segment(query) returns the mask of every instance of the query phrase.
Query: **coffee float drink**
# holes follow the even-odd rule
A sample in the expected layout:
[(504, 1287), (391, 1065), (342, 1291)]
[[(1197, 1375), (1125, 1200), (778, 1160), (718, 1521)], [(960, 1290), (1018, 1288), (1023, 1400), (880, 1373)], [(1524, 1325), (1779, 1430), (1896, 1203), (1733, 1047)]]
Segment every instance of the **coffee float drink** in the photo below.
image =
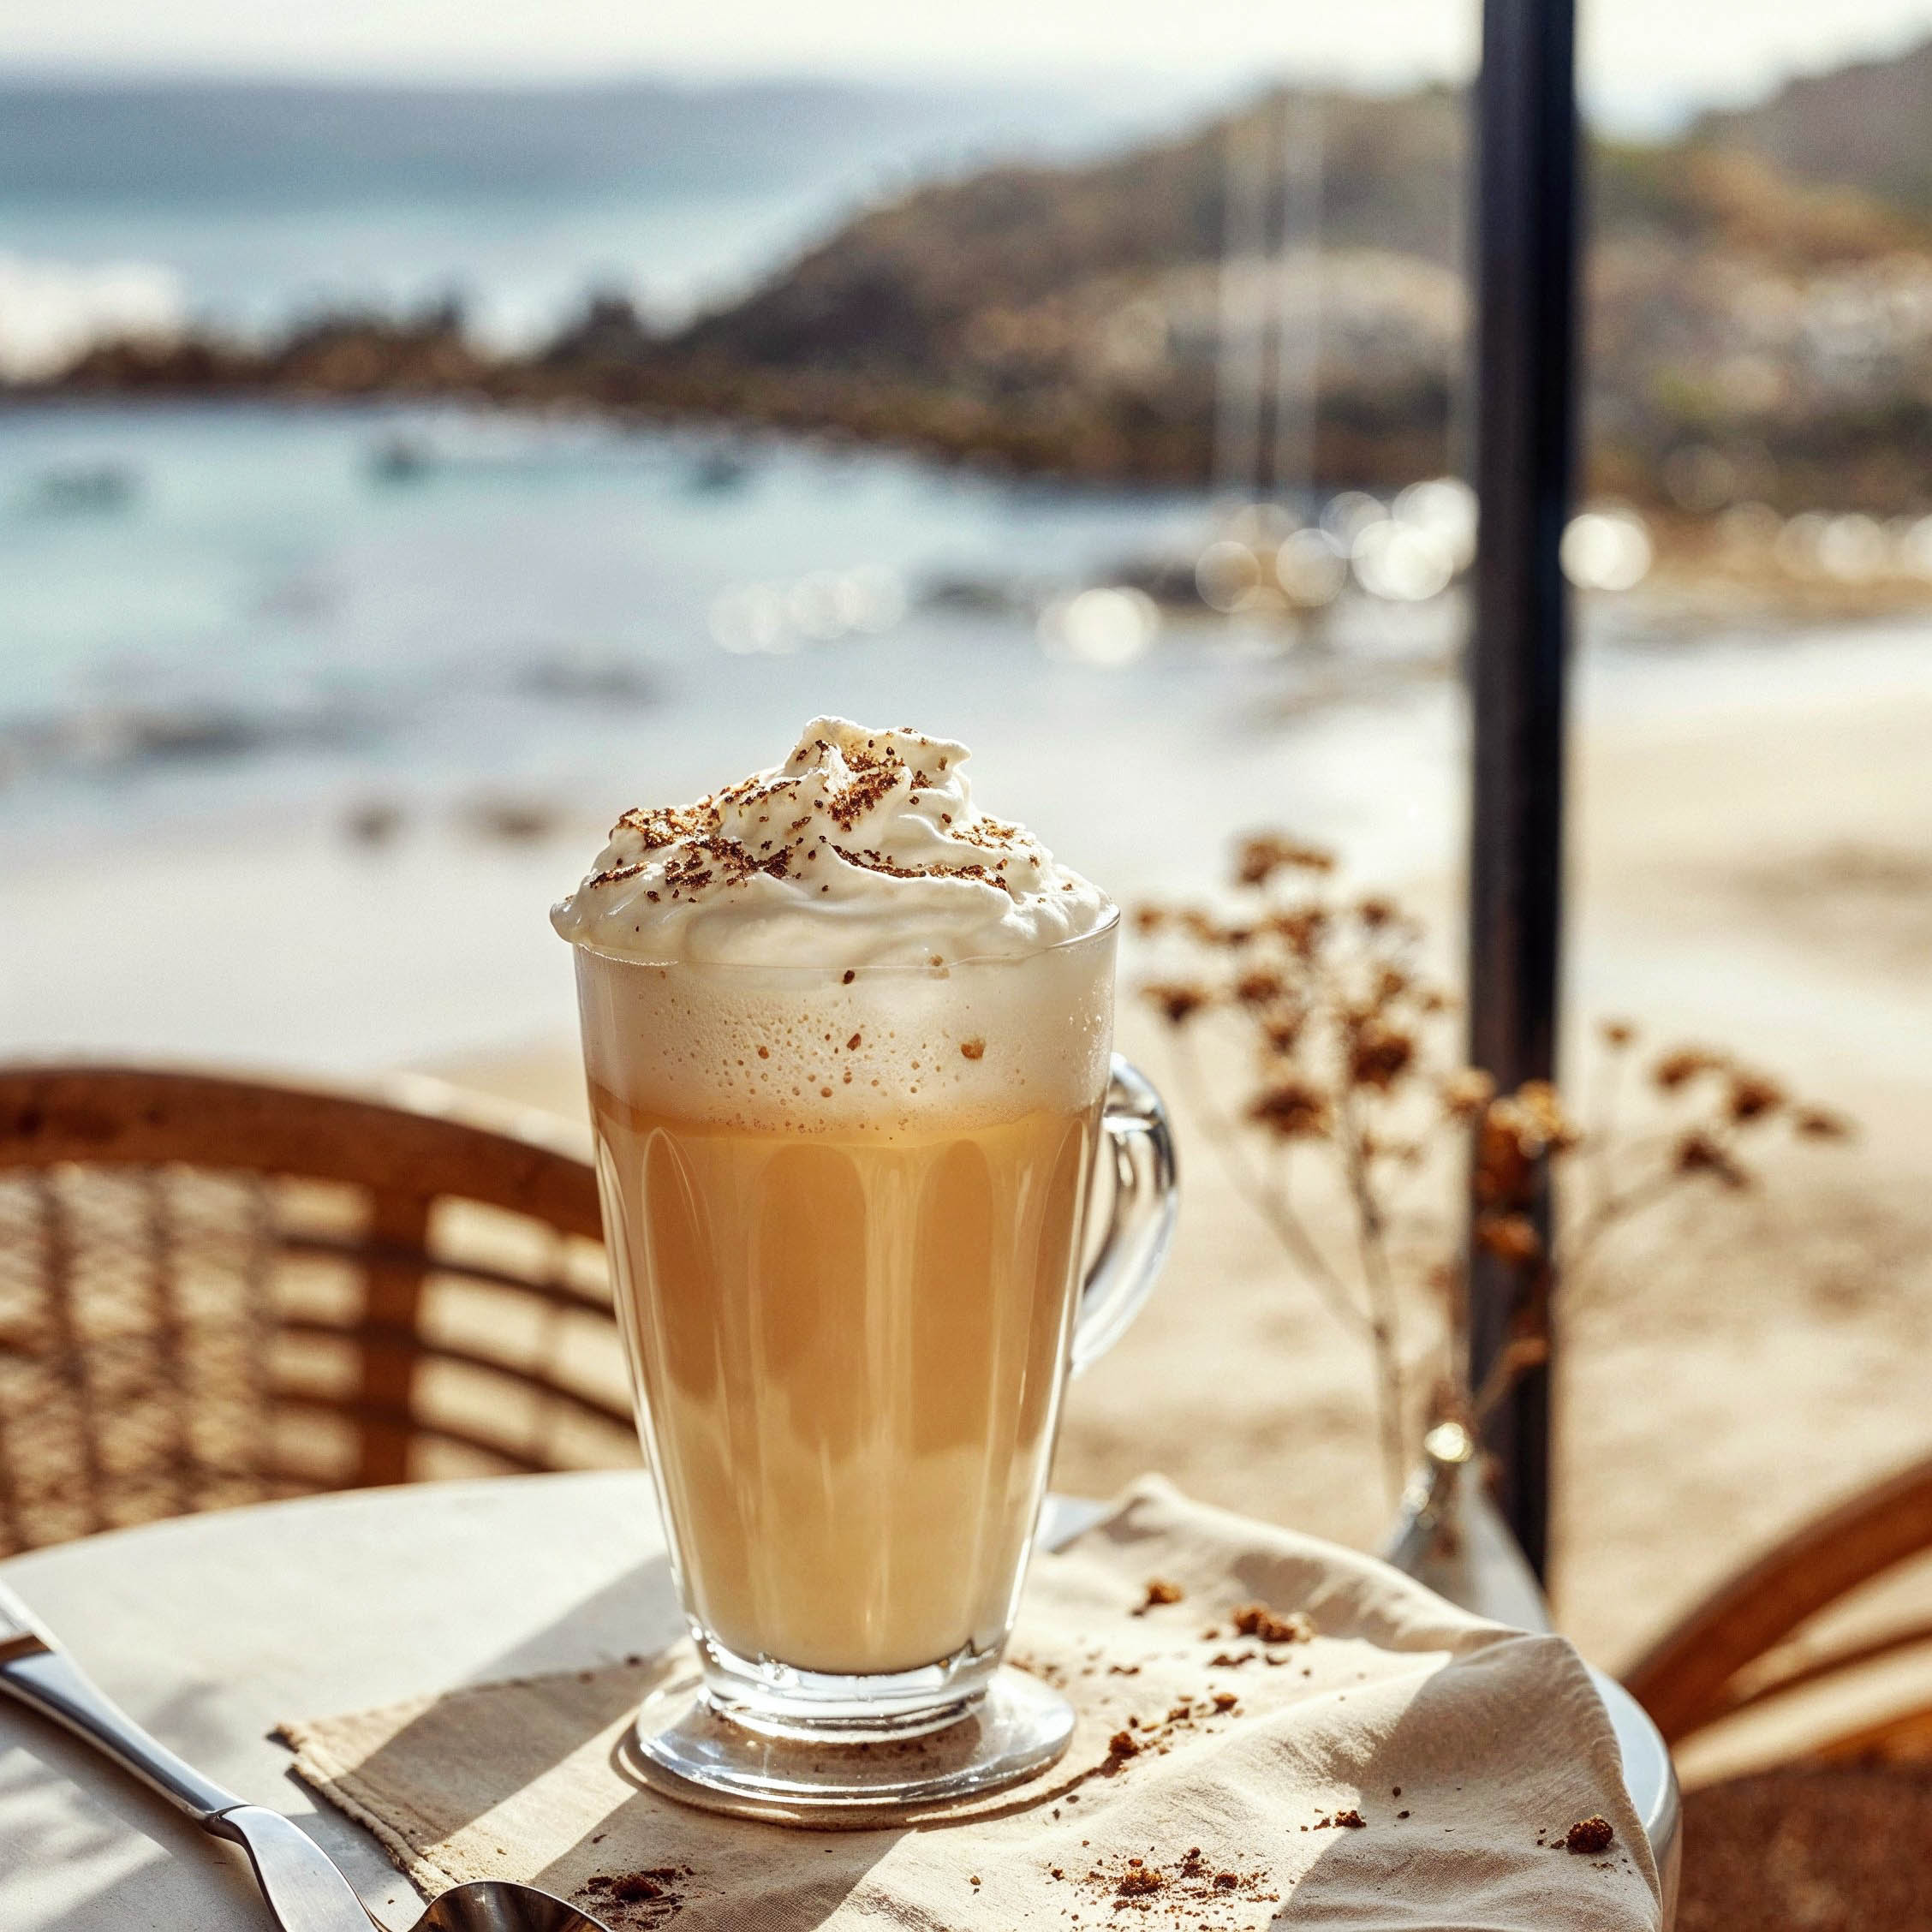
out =
[(824, 718), (808, 725), (786, 761), (689, 806), (627, 813), (591, 874), (552, 916), (576, 948), (587, 1062), (618, 1309), (683, 1595), (703, 1640), (748, 1665), (858, 1677), (996, 1655), (1010, 1625), (1054, 1435), (1110, 1046), (1115, 915), (1109, 901), (1023, 831), (975, 808), (960, 744)]

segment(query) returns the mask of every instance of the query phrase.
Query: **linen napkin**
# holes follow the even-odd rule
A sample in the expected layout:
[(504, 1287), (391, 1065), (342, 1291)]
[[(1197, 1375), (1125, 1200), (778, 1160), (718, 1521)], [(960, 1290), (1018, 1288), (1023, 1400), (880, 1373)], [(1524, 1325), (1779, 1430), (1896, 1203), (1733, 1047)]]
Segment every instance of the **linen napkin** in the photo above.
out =
[(473, 1877), (527, 1878), (620, 1927), (728, 1932), (902, 1927), (925, 1932), (1133, 1924), (1136, 1914), (1208, 1932), (1291, 1926), (1447, 1932), (1649, 1932), (1662, 1922), (1657, 1874), (1623, 1780), (1613, 1731), (1578, 1656), (1564, 1639), (1512, 1631), (1463, 1613), (1395, 1571), (1357, 1553), (1190, 1502), (1158, 1479), (1146, 1479), (1067, 1549), (1035, 1560), (1011, 1660), (1064, 1690), (1079, 1719), (1068, 1754), (1030, 1784), (956, 1809), (857, 1831), (810, 1831), (714, 1815), (657, 1797), (629, 1770), (623, 1742), (641, 1698), (691, 1661), (673, 1651), (558, 1675), (477, 1686), (355, 1714), (287, 1723), (297, 1775), (376, 1834), (396, 1863), (427, 1894)]

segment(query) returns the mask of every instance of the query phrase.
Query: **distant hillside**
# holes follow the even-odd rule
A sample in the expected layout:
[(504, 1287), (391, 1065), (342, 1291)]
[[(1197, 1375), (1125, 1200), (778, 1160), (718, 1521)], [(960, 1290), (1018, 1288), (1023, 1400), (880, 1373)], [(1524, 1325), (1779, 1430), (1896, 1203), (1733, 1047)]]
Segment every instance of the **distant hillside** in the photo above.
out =
[[(1084, 164), (997, 167), (923, 188), (859, 218), (732, 307), (701, 319), (675, 341), (677, 351), (773, 367), (962, 369), (991, 360), (974, 346), (1003, 334), (986, 319), (1052, 302), (1065, 310), (1087, 286), (1218, 265), (1229, 244), (1230, 154), (1255, 152), (1278, 169), (1297, 130), (1308, 129), (1317, 148), (1320, 245), (1335, 253), (1367, 249), (1451, 268), (1460, 260), (1466, 181), (1466, 120), (1462, 98), (1443, 88), (1396, 98), (1275, 94), (1178, 140)], [(1595, 149), (1589, 180), (1594, 236), (1600, 244), (1637, 239), (1748, 251), (1797, 269), (1924, 240), (1923, 225), (1868, 199), (1827, 194), (1793, 183), (1746, 158), (1674, 145), (1613, 145)], [(1019, 327), (1017, 334), (1045, 342), (1054, 331)], [(1281, 213), (1278, 201), (1267, 212), (1271, 236)]]
[[(1306, 338), (1320, 367), (1314, 474), (1325, 485), (1398, 483), (1457, 461), (1452, 397), (1462, 385), (1465, 293), (1459, 270), (1467, 166), (1465, 114), (1458, 96), (1434, 89), (1397, 98), (1275, 93), (1182, 140), (1081, 166), (997, 169), (923, 188), (859, 218), (742, 301), (632, 355), (658, 393), (789, 420), (832, 424), (995, 455), (1023, 467), (1194, 480), (1208, 476), (1229, 331), (1256, 307), (1283, 313), (1290, 354)], [(1597, 146), (1589, 165), (1589, 407), (1598, 481), (1640, 496), (1657, 498), (1673, 450), (1712, 442), (1740, 446), (1734, 468), (1755, 494), (1891, 503), (1925, 486), (1896, 474), (1899, 440), (1927, 418), (1932, 356), (1899, 297), (1932, 294), (1932, 227), (1856, 191), (1797, 183), (1761, 158), (1702, 142)], [(1261, 247), (1228, 269), (1231, 156), (1259, 156), (1273, 194), (1300, 141), (1319, 149), (1319, 249), (1305, 233), (1279, 260)], [(1279, 198), (1261, 223), (1269, 237), (1279, 234)], [(588, 343), (558, 345), (566, 365)]]
[(1448, 265), (1458, 256), (1464, 139), (1460, 101), (1445, 89), (1395, 99), (1275, 97), (1180, 140), (1081, 166), (1004, 166), (925, 188), (859, 218), (742, 302), (695, 325), (682, 343), (695, 352), (714, 349), (760, 362), (930, 363), (935, 353), (967, 347), (951, 339), (993, 304), (1011, 310), (1069, 293), (1095, 278), (1158, 273), (1219, 259), (1227, 242), (1229, 146), (1293, 110), (1320, 128), (1322, 238), (1328, 247), (1372, 247)]
[(1794, 79), (1768, 100), (1750, 109), (1706, 115), (1695, 129), (1696, 140), (1759, 155), (1797, 178), (1857, 188), (1906, 207), (1932, 212), (1932, 40), (1899, 57), (1852, 65), (1819, 76)]
[[(738, 300), (669, 335), (654, 333), (621, 296), (601, 298), (540, 354), (490, 363), (463, 342), (455, 318), (313, 324), (265, 352), (204, 341), (170, 351), (108, 349), (73, 372), (75, 385), (119, 389), (256, 387), (312, 393), (450, 390), (829, 431), (1028, 470), (1104, 479), (1199, 482), (1213, 478), (1232, 370), (1256, 397), (1255, 445), (1288, 451), (1287, 484), (1398, 486), (1459, 462), (1467, 317), (1461, 230), (1468, 176), (1464, 104), (1448, 90), (1387, 98), (1273, 92), (1185, 135), (1095, 160), (997, 165), (917, 187), (868, 210)], [(1732, 497), (1896, 512), (1932, 507), (1932, 484), (1916, 453), (1932, 444), (1932, 222), (1856, 188), (1805, 182), (1706, 128), (1688, 142), (1600, 145), (1590, 156), (1586, 370), (1592, 483), (1629, 495), (1709, 509)], [(1273, 432), (1273, 397), (1303, 393), (1312, 367), (1317, 400), (1311, 446)], [(1254, 318), (1278, 319), (1280, 369), (1254, 347)]]

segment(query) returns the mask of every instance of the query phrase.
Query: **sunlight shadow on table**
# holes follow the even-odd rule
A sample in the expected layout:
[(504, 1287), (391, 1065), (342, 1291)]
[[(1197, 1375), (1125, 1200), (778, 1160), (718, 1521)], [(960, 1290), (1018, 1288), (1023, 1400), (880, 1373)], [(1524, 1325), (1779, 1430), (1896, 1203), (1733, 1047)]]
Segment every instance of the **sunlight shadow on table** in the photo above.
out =
[[(420, 1792), (426, 1767), (437, 1773), (433, 1808), (419, 1821), (431, 1836), (413, 1849), (456, 1833), (548, 1774), (638, 1703), (671, 1666), (652, 1666), (683, 1633), (667, 1561), (659, 1555), (629, 1569), (543, 1628), (523, 1637), (468, 1673), (465, 1684), (428, 1698), (369, 1751), (344, 1767), (359, 1784), (385, 1791)], [(496, 1727), (480, 1738), (474, 1724), (480, 1691), (522, 1680), (542, 1680), (544, 1722)], [(638, 1667), (615, 1671), (608, 1667), (621, 1661)], [(290, 1726), (299, 1738), (305, 1726)]]
[(18, 1867), (42, 1875), (50, 1893), (77, 1901), (57, 1917), (35, 1923), (47, 1932), (100, 1925), (106, 1899), (140, 1899), (152, 1925), (189, 1925), (206, 1914), (211, 1885), (222, 1887), (238, 1916), (260, 1910), (246, 1865), (238, 1856), (131, 1780), (115, 1774), (104, 1774), (98, 1756), (51, 1723), (24, 1712), (11, 1749), (0, 1756), (0, 1830)]

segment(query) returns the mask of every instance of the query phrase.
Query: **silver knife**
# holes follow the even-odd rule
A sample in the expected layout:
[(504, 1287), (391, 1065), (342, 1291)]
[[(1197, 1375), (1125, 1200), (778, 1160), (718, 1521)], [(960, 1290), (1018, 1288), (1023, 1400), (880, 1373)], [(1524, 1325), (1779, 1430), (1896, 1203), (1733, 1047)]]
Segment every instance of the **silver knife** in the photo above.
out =
[(148, 1734), (99, 1690), (37, 1624), (23, 1603), (0, 1582), (0, 1689), (61, 1724), (97, 1750), (104, 1751), (212, 1834), (239, 1843), (246, 1849), (258, 1882), (283, 1932), (370, 1932), (372, 1920), (348, 1882), (321, 1848), (292, 1822), (271, 1810), (255, 1806), (200, 1774)]

